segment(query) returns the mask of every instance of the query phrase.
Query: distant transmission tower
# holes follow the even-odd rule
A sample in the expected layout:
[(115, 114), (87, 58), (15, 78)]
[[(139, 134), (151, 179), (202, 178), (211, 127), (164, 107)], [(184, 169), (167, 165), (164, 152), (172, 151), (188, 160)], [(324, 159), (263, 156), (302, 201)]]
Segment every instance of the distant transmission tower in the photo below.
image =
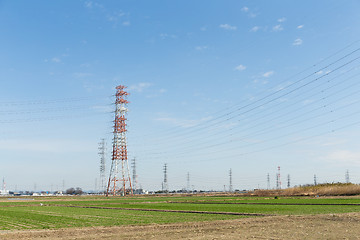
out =
[(315, 173), (314, 176), (314, 185), (317, 185), (317, 178)]
[(267, 188), (269, 191), (270, 187), (270, 176), (268, 172), (267, 177)]
[(131, 165), (132, 169), (132, 173), (133, 177), (132, 175), (133, 183), (133, 189), (136, 190), (137, 188), (137, 182), (138, 184), (137, 180), (136, 165), (136, 158), (133, 158), (132, 161)]
[(280, 166), (278, 166), (278, 171), (277, 176), (276, 180), (277, 178), (277, 189), (281, 189), (281, 179), (280, 170)]
[(288, 174), (287, 177), (287, 188), (290, 188), (290, 174)]
[(349, 170), (347, 170), (345, 175), (345, 179), (346, 183), (350, 183), (350, 181)]
[(163, 185), (163, 191), (168, 192), (168, 186), (167, 171), (167, 165), (165, 162), (163, 169), (164, 176)]
[(187, 176), (187, 191), (190, 191), (190, 175), (188, 171)]
[[(131, 194), (133, 194), (129, 169), (128, 162), (127, 152), (126, 129), (126, 120), (125, 115), (128, 110), (126, 106), (129, 102), (125, 98), (130, 94), (123, 90), (127, 87), (125, 87), (121, 85), (116, 87), (115, 115), (114, 128), (114, 132), (112, 157), (112, 161), (106, 195), (107, 197), (111, 193), (114, 195), (120, 194), (123, 196), (127, 194), (129, 189)], [(127, 182), (130, 185), (127, 189)]]
[(229, 192), (232, 192), (233, 191), (232, 180), (232, 169), (230, 169), (229, 172)]
[(105, 139), (101, 139), (101, 141), (99, 144), (99, 148), (100, 162), (100, 192), (104, 193), (106, 189), (105, 169), (106, 151), (106, 146)]

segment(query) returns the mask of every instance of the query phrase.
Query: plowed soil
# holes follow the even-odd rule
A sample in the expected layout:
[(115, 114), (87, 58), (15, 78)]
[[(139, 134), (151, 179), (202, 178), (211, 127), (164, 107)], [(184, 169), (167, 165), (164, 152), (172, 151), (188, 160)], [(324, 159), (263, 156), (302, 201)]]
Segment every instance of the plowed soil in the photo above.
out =
[(130, 226), (103, 227), (49, 230), (0, 231), (0, 239), (87, 239), (156, 239), (162, 240), (169, 239), (173, 240), (178, 239), (269, 239), (360, 239), (360, 213), (348, 213), (346, 214), (337, 214), (297, 216), (279, 216), (248, 218), (232, 220), (204, 222), (173, 224)]

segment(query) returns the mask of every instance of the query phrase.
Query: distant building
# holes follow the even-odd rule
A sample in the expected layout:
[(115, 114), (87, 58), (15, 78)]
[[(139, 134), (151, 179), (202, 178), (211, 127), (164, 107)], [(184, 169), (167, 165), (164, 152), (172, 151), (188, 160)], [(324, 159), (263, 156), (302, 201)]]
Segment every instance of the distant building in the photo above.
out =
[(2, 189), (1, 191), (0, 189), (0, 195), (9, 195), (9, 190)]

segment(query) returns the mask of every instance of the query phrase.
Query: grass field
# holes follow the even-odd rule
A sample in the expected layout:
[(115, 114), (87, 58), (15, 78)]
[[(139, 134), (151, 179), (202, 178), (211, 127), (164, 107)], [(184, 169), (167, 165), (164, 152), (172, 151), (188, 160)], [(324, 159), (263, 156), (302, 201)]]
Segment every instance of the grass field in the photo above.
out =
[(237, 219), (247, 217), (262, 217), (260, 216), (249, 216), (245, 214), (276, 215), (299, 215), (330, 214), (360, 212), (360, 197), (345, 198), (322, 198), (286, 197), (278, 199), (267, 197), (219, 196), (163, 196), (113, 197), (89, 196), (67, 197), (38, 197), (29, 199), (7, 198), (0, 199), (0, 230), (43, 229), (75, 228), (82, 227), (107, 226), (134, 225), (211, 221), (216, 220)]

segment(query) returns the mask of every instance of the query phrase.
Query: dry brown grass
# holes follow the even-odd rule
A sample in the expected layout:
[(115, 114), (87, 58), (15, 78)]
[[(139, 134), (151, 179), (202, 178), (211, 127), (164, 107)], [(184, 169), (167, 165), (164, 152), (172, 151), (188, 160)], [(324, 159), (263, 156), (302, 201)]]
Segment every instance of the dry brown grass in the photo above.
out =
[(285, 189), (277, 190), (257, 190), (249, 194), (255, 196), (318, 196), (343, 196), (360, 195), (360, 184), (344, 183), (333, 183), (329, 184), (310, 185), (297, 187)]

